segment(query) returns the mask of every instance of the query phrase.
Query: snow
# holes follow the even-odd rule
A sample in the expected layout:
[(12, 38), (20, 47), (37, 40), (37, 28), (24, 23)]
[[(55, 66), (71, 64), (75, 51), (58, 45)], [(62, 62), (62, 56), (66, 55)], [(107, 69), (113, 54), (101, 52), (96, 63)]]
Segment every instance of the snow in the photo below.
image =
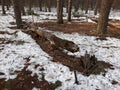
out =
[[(26, 63), (30, 63), (30, 64), (27, 69), (27, 70), (32, 71), (32, 75), (38, 74), (38, 78), (40, 81), (43, 74), (44, 74), (46, 80), (51, 83), (55, 83), (58, 80), (62, 82), (62, 86), (56, 89), (57, 90), (94, 90), (98, 89), (103, 90), (120, 90), (120, 39), (113, 38), (107, 37), (107, 40), (103, 41), (99, 40), (96, 40), (97, 37), (91, 36), (84, 36), (77, 33), (67, 34), (59, 32), (54, 32), (48, 31), (50, 32), (61, 38), (72, 41), (78, 45), (79, 47), (79, 52), (73, 53), (69, 52), (65, 50), (69, 55), (74, 55), (77, 57), (84, 55), (86, 51), (91, 54), (95, 54), (95, 56), (99, 59), (97, 60), (108, 62), (113, 65), (114, 69), (115, 70), (108, 69), (106, 75), (104, 76), (103, 77), (102, 73), (99, 75), (91, 75), (87, 77), (78, 72), (77, 71), (78, 82), (79, 80), (79, 85), (75, 84), (74, 72), (72, 71), (67, 67), (59, 63), (52, 62), (52, 57), (50, 57), (47, 53), (43, 51), (39, 45), (28, 35), (24, 33), (19, 30), (12, 30), (7, 27), (13, 26), (15, 25), (11, 25), (8, 23), (15, 21), (13, 17), (10, 15), (2, 16), (1, 14), (0, 19), (0, 31), (6, 31), (10, 33), (15, 33), (13, 32), (17, 31), (16, 34), (10, 34), (12, 35), (4, 34), (0, 34), (0, 38), (4, 38), (5, 40), (16, 41), (18, 41), (17, 42), (5, 44), (0, 44), (0, 73), (5, 73), (2, 75), (0, 75), (0, 79), (5, 78), (6, 80), (11, 79), (13, 79), (17, 77), (16, 71), (20, 71), (24, 68)], [(34, 19), (35, 22), (44, 21), (41, 19), (47, 19), (45, 18), (54, 19), (56, 18), (56, 14), (54, 12), (50, 13), (41, 12), (41, 14), (38, 18), (38, 16), (23, 16), (22, 18), (27, 21), (31, 21)], [(112, 80), (114, 80), (118, 82), (118, 84), (114, 85), (111, 84)], [(30, 57), (30, 61), (29, 62), (24, 58), (26, 58)], [(24, 43), (16, 44), (20, 41), (24, 41)], [(40, 65), (35, 69), (35, 65), (39, 65), (38, 64)], [(33, 90), (40, 90), (38, 89), (34, 87)], [(44, 71), (39, 70), (44, 67)], [(49, 13), (49, 17), (47, 16)]]

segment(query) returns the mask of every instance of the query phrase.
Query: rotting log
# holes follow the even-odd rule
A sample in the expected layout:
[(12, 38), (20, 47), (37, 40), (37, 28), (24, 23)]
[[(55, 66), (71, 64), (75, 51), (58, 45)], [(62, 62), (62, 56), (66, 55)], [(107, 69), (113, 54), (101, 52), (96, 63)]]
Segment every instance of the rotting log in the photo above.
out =
[[(73, 53), (79, 51), (79, 49), (78, 44), (77, 46), (74, 42), (63, 39), (60, 38), (54, 35), (49, 32), (38, 29), (35, 25), (32, 25), (32, 28), (29, 28), (28, 32), (30, 29), (32, 32), (37, 34), (37, 35), (46, 39), (52, 44), (56, 46), (58, 48), (64, 50), (64, 49), (69, 51)], [(22, 30), (25, 31), (27, 30)]]
[(61, 49), (65, 49), (71, 52), (75, 52), (79, 51), (79, 47), (74, 43), (71, 41), (67, 41), (69, 40), (62, 39), (54, 35), (49, 32), (48, 32), (41, 30), (35, 30), (34, 32), (38, 35), (45, 38), (51, 42), (51, 44), (54, 44), (55, 46), (60, 48)]

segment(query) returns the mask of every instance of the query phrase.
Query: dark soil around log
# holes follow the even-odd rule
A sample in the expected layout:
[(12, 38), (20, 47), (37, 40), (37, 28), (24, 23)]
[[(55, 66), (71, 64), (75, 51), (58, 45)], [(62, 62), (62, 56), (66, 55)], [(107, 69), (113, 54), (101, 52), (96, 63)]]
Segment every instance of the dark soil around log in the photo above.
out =
[(42, 37), (41, 37), (34, 32), (32, 31), (28, 31), (24, 32), (26, 33), (32, 36), (32, 37), (42, 49), (52, 57), (53, 57), (53, 61), (56, 62), (58, 62), (70, 68), (71, 70), (80, 72), (85, 75), (89, 76), (91, 74), (100, 74), (101, 72), (105, 72), (106, 67), (107, 68), (111, 68), (113, 66), (108, 63), (106, 63), (103, 61), (97, 61), (97, 58), (95, 56), (91, 56), (86, 52), (85, 56), (84, 56), (80, 58), (79, 58), (72, 56), (68, 55), (65, 53), (60, 49), (58, 48), (60, 47), (57, 47), (49, 42), (48, 40)]

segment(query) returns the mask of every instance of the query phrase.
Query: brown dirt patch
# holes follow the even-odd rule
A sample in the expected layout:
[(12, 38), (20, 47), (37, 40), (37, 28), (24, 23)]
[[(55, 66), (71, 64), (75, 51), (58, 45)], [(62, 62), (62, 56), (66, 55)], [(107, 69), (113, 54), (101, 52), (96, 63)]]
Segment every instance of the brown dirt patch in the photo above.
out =
[[(56, 22), (52, 22), (48, 21), (50, 22), (37, 23), (37, 26), (50, 30), (54, 31), (58, 31), (66, 33), (70, 33), (77, 32), (84, 35), (84, 34), (92, 36), (100, 36), (97, 34), (96, 27), (97, 29), (97, 24), (88, 22), (71, 22), (71, 24), (66, 23), (64, 24), (57, 24)], [(110, 27), (112, 26), (108, 27), (108, 34), (104, 36), (117, 37), (115, 38), (120, 38), (120, 29), (119, 29), (115, 27)], [(116, 21), (115, 21), (111, 21), (115, 23), (116, 22), (118, 23), (117, 19)]]
[(66, 33), (78, 32), (81, 33), (89, 33), (90, 30), (93, 31), (95, 30), (96, 26), (95, 24), (86, 22), (79, 23), (77, 22), (71, 22), (69, 25), (68, 23), (62, 24), (58, 24), (55, 22), (46, 22), (42, 23), (37, 23), (38, 26), (44, 28), (55, 31), (60, 31)]

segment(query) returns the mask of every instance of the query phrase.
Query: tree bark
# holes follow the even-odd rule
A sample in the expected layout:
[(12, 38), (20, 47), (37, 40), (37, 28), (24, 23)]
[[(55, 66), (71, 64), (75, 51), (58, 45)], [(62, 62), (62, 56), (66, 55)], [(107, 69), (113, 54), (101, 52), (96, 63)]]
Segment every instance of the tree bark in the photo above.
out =
[(1, 0), (2, 8), (2, 14), (6, 14), (5, 7), (5, 0)]
[(74, 5), (75, 12), (77, 12), (79, 9), (79, 0), (75, 0), (73, 5)]
[(38, 0), (39, 6), (39, 10), (42, 11), (42, 6), (43, 0)]
[(94, 15), (97, 15), (98, 9), (100, 6), (100, 4), (101, 0), (96, 0), (95, 8), (94, 11)]
[(29, 0), (29, 11), (31, 11), (32, 7), (32, 0)]
[(16, 20), (17, 28), (20, 29), (22, 28), (22, 24), (21, 13), (20, 0), (13, 0), (14, 10)]
[(21, 6), (20, 4), (21, 8), (22, 15), (26, 15), (25, 11), (24, 6), (25, 1), (23, 0), (21, 0)]
[(97, 28), (98, 33), (102, 35), (107, 34), (107, 30), (108, 22), (109, 14), (114, 0), (102, 0), (101, 5), (100, 14)]
[(63, 0), (57, 0), (57, 23), (59, 24), (63, 24)]
[(88, 14), (89, 4), (89, 0), (85, 0), (85, 14)]
[(66, 13), (68, 13), (68, 0), (65, 1), (66, 5)]
[(50, 0), (48, 1), (47, 2), (48, 11), (51, 12), (51, 1)]
[(72, 52), (76, 52), (79, 51), (79, 47), (74, 43), (71, 41), (66, 40), (59, 38), (52, 34), (48, 32), (40, 30), (35, 30), (34, 32), (38, 35), (48, 40), (57, 47), (62, 49), (63, 51), (65, 49)]
[(69, 23), (71, 20), (71, 14), (72, 4), (72, 0), (68, 0), (68, 19)]
[(9, 10), (10, 4), (10, 0), (4, 0), (7, 2), (5, 2), (7, 10)]

